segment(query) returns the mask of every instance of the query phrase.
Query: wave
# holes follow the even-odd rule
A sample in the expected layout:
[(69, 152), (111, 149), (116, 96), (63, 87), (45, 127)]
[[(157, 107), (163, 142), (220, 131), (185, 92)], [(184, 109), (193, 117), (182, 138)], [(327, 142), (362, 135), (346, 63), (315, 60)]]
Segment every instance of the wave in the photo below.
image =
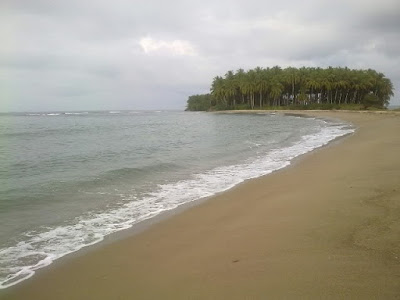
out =
[(58, 116), (62, 114), (60, 113), (30, 113), (26, 114), (26, 116)]
[(155, 173), (164, 173), (177, 170), (181, 167), (177, 164), (167, 163), (163, 163), (159, 164), (150, 165), (136, 168), (121, 168), (105, 172), (98, 175), (94, 178), (89, 179), (84, 181), (74, 182), (73, 183), (74, 188), (83, 189), (90, 187), (95, 187), (100, 185), (109, 184), (113, 182), (120, 182), (122, 178), (127, 182), (135, 182), (139, 180), (149, 180), (149, 181), (153, 178)]
[(88, 112), (66, 112), (63, 114), (68, 115), (85, 115), (90, 113)]
[(178, 168), (179, 166), (178, 164), (170, 163), (158, 163), (160, 164), (156, 164), (145, 166), (138, 168), (129, 168), (127, 167), (109, 171), (105, 173), (100, 177), (105, 178), (112, 178), (129, 176), (134, 175), (143, 176), (148, 174), (152, 174), (155, 172), (162, 172)]
[[(121, 206), (101, 213), (89, 213), (76, 219), (68, 225), (52, 228), (48, 228), (42, 232), (26, 232), (26, 240), (10, 247), (0, 249), (0, 289), (14, 285), (34, 275), (35, 271), (50, 264), (57, 259), (82, 248), (102, 241), (106, 235), (129, 228), (142, 221), (153, 217), (165, 211), (171, 210), (183, 204), (214, 195), (229, 189), (245, 180), (265, 175), (290, 165), (294, 158), (325, 145), (336, 138), (354, 132), (354, 129), (342, 124), (337, 126), (324, 127), (317, 133), (303, 136), (300, 141), (284, 148), (276, 148), (250, 161), (243, 163), (215, 168), (202, 173), (194, 174), (188, 179), (166, 184), (161, 184), (152, 192), (140, 198), (133, 196), (127, 197)], [(125, 168), (109, 172), (105, 176), (112, 176), (116, 174), (124, 175), (144, 171), (143, 169)], [(164, 166), (168, 168), (174, 166)]]

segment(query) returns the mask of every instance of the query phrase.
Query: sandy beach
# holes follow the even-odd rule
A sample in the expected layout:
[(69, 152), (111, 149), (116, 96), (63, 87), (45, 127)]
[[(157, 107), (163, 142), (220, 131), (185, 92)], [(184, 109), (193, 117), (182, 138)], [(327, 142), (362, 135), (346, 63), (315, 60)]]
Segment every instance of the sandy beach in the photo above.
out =
[(290, 167), (261, 178), (250, 180), (232, 189), (151, 226), (140, 233), (115, 241), (73, 257), (67, 257), (38, 272), (29, 280), (0, 292), (0, 299), (233, 299), (400, 299), (400, 114), (365, 112), (295, 112), (314, 116), (341, 119), (353, 123), (357, 128), (355, 133), (301, 157)]

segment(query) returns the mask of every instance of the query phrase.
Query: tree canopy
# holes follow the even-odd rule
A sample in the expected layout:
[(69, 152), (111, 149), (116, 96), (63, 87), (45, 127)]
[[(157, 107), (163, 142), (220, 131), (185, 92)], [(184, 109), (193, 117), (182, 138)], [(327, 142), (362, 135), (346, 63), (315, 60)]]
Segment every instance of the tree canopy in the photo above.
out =
[(394, 95), (392, 82), (383, 74), (371, 69), (359, 70), (337, 67), (320, 68), (308, 67), (295, 68), (291, 67), (283, 69), (278, 66), (270, 68), (263, 68), (259, 67), (246, 71), (240, 68), (235, 72), (229, 71), (223, 76), (216, 76), (211, 83), (210, 94), (189, 96), (187, 110), (233, 109), (244, 108), (293, 107), (302, 107), (306, 109), (312, 107), (319, 107), (332, 108), (349, 105), (358, 105), (365, 108), (371, 106), (378, 108), (385, 108), (389, 103), (390, 97)]
[(208, 111), (211, 106), (215, 105), (215, 101), (213, 101), (213, 99), (212, 95), (208, 94), (205, 94), (201, 95), (195, 95), (189, 96), (188, 100), (187, 101), (187, 109), (185, 110), (192, 111)]

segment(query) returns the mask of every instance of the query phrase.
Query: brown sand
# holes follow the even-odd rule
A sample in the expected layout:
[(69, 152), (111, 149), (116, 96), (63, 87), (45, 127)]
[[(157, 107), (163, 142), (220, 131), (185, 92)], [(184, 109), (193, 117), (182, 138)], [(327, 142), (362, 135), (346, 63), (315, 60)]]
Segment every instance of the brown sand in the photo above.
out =
[(350, 121), (360, 127), (355, 134), (320, 150), (315, 151), (296, 162), (295, 166), (258, 179), (248, 181), (229, 191), (173, 217), (158, 223), (142, 233), (113, 243), (71, 259), (61, 260), (23, 283), (0, 292), (0, 298), (9, 299), (239, 299), (400, 299), (400, 115), (386, 114), (332, 112), (308, 112), (319, 116), (334, 117)]

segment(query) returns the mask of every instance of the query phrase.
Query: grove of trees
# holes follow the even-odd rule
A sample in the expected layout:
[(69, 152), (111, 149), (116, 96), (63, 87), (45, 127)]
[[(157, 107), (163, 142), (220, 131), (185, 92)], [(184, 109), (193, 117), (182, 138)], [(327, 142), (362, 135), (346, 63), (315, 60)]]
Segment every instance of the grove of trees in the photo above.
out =
[(229, 70), (224, 77), (218, 76), (213, 79), (210, 90), (211, 94), (189, 96), (187, 110), (233, 109), (244, 108), (255, 109), (253, 108), (288, 107), (305, 108), (309, 107), (318, 108), (333, 108), (353, 105), (365, 108), (369, 107), (384, 108), (389, 104), (390, 97), (393, 96), (393, 83), (383, 74), (371, 69), (365, 70), (359, 70), (337, 67), (322, 68), (306, 67), (297, 68), (291, 67), (283, 69), (278, 66), (270, 68), (263, 68), (259, 67), (246, 71), (240, 69), (235, 72)]

